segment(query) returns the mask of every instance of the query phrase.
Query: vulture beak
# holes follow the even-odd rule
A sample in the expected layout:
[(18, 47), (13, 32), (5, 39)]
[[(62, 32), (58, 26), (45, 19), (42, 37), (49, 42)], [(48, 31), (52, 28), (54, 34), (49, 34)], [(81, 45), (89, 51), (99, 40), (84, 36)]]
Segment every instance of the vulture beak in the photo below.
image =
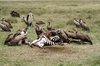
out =
[(58, 29), (54, 32), (60, 33), (60, 29)]
[(39, 28), (39, 27), (36, 23), (35, 26)]

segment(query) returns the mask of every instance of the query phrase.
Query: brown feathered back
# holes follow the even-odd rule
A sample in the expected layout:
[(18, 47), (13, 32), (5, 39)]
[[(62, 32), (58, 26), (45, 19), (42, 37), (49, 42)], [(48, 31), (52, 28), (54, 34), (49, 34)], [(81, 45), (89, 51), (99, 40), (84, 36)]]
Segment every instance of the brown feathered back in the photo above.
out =
[(16, 11), (11, 11), (11, 13), (10, 13), (12, 17), (20, 17), (19, 13), (15, 12)]
[(42, 21), (37, 21), (36, 24), (40, 25), (41, 24), (46, 24)]

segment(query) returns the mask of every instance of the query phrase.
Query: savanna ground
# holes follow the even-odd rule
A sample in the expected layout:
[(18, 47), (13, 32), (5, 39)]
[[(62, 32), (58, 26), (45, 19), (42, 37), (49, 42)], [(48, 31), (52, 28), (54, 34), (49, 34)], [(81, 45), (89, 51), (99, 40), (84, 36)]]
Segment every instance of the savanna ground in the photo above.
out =
[[(55, 1), (51, 2), (53, 1), (46, 2), (48, 1), (39, 1), (41, 2), (35, 1), (29, 2), (19, 1), (21, 2), (5, 1), (6, 2), (1, 1), (0, 4), (0, 19), (3, 18), (4, 18), (9, 21), (13, 25), (13, 29), (11, 29), (11, 32), (5, 32), (0, 29), (0, 66), (100, 66), (100, 33), (99, 35), (100, 31), (100, 2), (90, 2), (92, 1), (86, 2), (70, 2), (64, 1), (59, 2)], [(81, 18), (82, 20), (86, 22), (86, 23), (90, 29), (90, 31), (82, 31), (82, 29), (81, 28), (77, 28), (80, 33), (81, 32), (85, 33), (88, 35), (89, 35), (93, 43), (93, 45), (88, 44), (90, 43), (85, 43), (84, 45), (80, 45), (80, 43), (75, 43), (73, 42), (68, 45), (61, 46), (57, 45), (50, 46), (46, 46), (46, 49), (41, 49), (37, 47), (32, 48), (27, 45), (17, 46), (12, 46), (4, 45), (4, 42), (8, 34), (15, 33), (18, 29), (25, 28), (26, 26), (23, 21), (22, 18), (27, 16), (26, 15), (28, 14), (29, 10), (32, 10), (32, 12), (34, 15), (34, 19), (33, 23), (35, 26), (35, 22), (38, 21), (43, 21), (47, 24), (41, 25), (40, 26), (45, 28), (46, 30), (46, 25), (49, 23), (47, 22), (51, 22), (51, 24), (56, 30), (57, 28), (62, 29), (67, 31), (69, 30), (73, 30), (73, 28), (76, 28), (76, 27), (73, 22), (73, 18), (76, 17), (77, 19)], [(29, 34), (27, 36), (28, 40), (32, 41), (37, 38), (37, 36), (34, 27), (33, 30), (35, 32), (31, 33), (27, 33)], [(20, 15), (20, 18), (15, 18), (11, 17), (10, 12), (13, 10), (17, 11)], [(79, 41), (78, 39), (77, 41)]]

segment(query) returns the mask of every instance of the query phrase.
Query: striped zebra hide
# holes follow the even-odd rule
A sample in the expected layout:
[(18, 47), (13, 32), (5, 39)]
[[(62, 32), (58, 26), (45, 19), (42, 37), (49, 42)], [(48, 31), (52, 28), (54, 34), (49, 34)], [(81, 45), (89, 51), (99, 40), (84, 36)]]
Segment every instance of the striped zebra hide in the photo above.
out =
[(30, 47), (35, 46), (39, 46), (37, 47), (42, 48), (46, 45), (60, 45), (69, 44), (67, 43), (56, 43), (50, 40), (43, 34), (42, 34), (39, 39), (35, 39), (33, 42), (29, 43), (29, 46), (32, 46)]
[(39, 39), (35, 39), (34, 41), (29, 44), (30, 46), (34, 45), (40, 47), (41, 48), (45, 46), (43, 45), (55, 45), (53, 44), (55, 43), (50, 40), (43, 34), (44, 35), (41, 35)]

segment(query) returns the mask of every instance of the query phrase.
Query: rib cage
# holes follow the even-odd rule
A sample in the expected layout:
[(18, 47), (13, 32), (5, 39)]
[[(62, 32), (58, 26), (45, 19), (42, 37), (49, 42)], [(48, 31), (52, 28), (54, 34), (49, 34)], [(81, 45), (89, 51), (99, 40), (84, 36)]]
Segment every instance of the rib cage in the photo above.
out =
[(53, 45), (55, 43), (50, 40), (44, 35), (41, 36), (44, 38), (45, 38), (44, 45)]
[(55, 45), (53, 44), (55, 43), (50, 40), (43, 34), (44, 35), (41, 35), (39, 39), (34, 40), (31, 44), (31, 45), (35, 45), (41, 47), (43, 47), (45, 45)]

